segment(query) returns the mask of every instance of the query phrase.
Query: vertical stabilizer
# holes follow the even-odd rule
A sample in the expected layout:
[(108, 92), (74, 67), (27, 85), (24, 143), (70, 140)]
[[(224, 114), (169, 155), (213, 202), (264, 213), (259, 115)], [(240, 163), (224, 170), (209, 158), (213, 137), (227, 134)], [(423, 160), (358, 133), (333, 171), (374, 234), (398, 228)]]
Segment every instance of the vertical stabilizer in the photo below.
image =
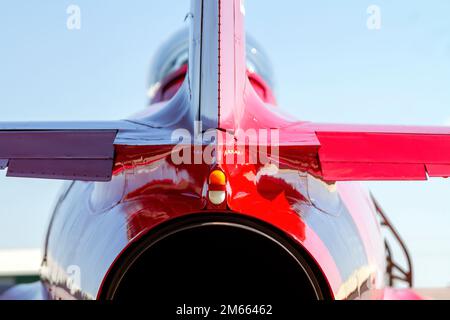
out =
[(245, 87), (247, 79), (246, 70), (244, 18), (245, 12), (243, 0), (191, 0), (191, 12), (189, 16), (191, 20), (190, 37), (189, 84), (196, 121), (202, 121), (203, 130), (220, 127), (221, 121), (226, 119), (237, 124), (240, 110), (242, 110)]

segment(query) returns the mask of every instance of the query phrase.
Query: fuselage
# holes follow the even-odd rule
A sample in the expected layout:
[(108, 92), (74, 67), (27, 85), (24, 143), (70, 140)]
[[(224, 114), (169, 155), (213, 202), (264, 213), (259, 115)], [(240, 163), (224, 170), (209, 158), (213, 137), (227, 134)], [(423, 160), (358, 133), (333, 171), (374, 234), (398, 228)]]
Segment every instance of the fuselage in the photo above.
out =
[[(356, 182), (327, 183), (314, 176), (312, 165), (305, 159), (305, 170), (279, 167), (269, 164), (223, 164), (219, 165), (227, 177), (227, 195), (225, 204), (217, 206), (211, 204), (208, 199), (208, 177), (214, 166), (205, 163), (195, 164), (175, 164), (166, 146), (157, 147), (135, 146), (117, 146), (113, 179), (109, 182), (73, 182), (63, 191), (52, 218), (47, 237), (42, 276), (51, 298), (58, 299), (86, 299), (109, 298), (107, 292), (113, 278), (112, 273), (127, 272), (122, 260), (134, 246), (149, 237), (158, 230), (180, 222), (198, 218), (205, 219), (202, 223), (225, 223), (230, 218), (245, 226), (248, 222), (259, 224), (264, 228), (272, 228), (305, 255), (312, 270), (326, 285), (326, 296), (338, 299), (369, 298), (383, 298), (386, 268), (384, 243), (372, 198), (368, 192)], [(183, 83), (172, 80), (185, 76), (186, 67), (171, 74), (164, 83), (179, 86), (168, 90), (163, 85), (160, 91), (176, 93)], [(263, 81), (255, 75), (253, 79), (262, 90), (256, 91), (263, 100), (262, 92), (271, 91)], [(157, 103), (175, 99), (174, 94), (166, 95), (159, 93)]]

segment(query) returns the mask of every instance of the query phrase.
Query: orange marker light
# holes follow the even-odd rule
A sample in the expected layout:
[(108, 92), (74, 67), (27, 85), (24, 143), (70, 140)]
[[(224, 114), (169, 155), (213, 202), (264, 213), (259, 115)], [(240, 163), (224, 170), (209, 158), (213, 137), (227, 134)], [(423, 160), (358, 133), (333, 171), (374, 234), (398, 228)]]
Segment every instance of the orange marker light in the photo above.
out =
[(224, 173), (220, 170), (215, 170), (211, 172), (209, 178), (209, 184), (212, 185), (221, 186), (225, 186), (226, 184), (226, 177)]

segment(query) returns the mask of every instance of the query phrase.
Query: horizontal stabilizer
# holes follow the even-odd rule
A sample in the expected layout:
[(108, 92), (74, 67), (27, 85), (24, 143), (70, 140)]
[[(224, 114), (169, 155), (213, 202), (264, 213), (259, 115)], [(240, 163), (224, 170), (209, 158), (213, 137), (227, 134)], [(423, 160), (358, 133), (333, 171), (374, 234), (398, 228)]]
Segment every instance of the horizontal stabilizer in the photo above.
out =
[(290, 133), (295, 131), (297, 136), (302, 136), (307, 133), (314, 133), (317, 138), (318, 144), (317, 160), (320, 167), (320, 171), (323, 179), (329, 181), (372, 180), (425, 180), (429, 177), (450, 177), (450, 127), (425, 127), (403, 126), (343, 125), (304, 123), (289, 128)]
[(112, 129), (89, 129), (85, 128), (77, 129), (45, 129), (40, 127), (36, 129), (6, 129), (0, 130), (0, 169), (9, 169), (6, 176), (72, 180), (97, 181), (110, 181), (114, 158), (114, 143), (118, 130)]

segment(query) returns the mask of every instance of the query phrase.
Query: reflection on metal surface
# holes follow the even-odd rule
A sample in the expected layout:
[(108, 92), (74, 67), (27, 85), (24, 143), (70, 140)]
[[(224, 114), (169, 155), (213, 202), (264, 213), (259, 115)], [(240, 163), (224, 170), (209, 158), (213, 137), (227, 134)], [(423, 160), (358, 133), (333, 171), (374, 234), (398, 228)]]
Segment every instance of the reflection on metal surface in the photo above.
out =
[(354, 271), (348, 279), (343, 283), (335, 296), (336, 300), (341, 300), (358, 298), (363, 292), (371, 288), (372, 280), (372, 276), (376, 271), (376, 266), (364, 266)]
[(308, 197), (314, 207), (327, 214), (337, 215), (341, 212), (342, 208), (342, 202), (335, 183), (333, 184), (329, 184), (308, 174), (307, 176), (308, 188)]
[(124, 173), (114, 175), (110, 183), (104, 183), (100, 182), (94, 183), (92, 191), (90, 195), (90, 203), (92, 212), (97, 213), (101, 213), (109, 210), (120, 202), (123, 198), (125, 194), (125, 183), (126, 179)]

